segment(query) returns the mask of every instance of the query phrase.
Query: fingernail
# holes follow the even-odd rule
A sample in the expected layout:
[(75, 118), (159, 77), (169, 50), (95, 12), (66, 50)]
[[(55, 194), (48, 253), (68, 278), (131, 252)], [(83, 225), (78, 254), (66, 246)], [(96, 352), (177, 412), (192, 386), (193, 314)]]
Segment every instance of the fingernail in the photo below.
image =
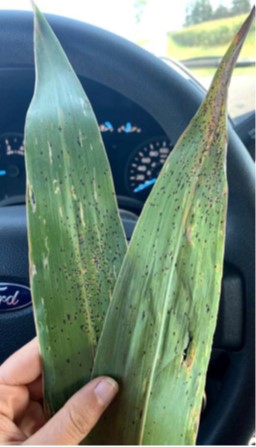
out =
[(95, 393), (97, 397), (99, 403), (103, 406), (107, 406), (112, 400), (118, 391), (118, 385), (116, 381), (111, 378), (103, 378), (97, 385), (94, 390)]

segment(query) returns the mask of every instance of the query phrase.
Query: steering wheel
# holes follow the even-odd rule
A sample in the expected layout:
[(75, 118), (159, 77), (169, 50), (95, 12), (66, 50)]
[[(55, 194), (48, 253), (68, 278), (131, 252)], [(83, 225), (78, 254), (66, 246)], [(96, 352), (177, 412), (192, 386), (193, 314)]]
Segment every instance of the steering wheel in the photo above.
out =
[[(238, 445), (247, 443), (254, 429), (254, 168), (252, 160), (230, 124), (229, 126), (228, 170), (229, 192), (229, 200), (225, 255), (225, 263), (220, 312), (206, 386), (207, 402), (200, 425), (198, 443), (204, 445)], [(202, 101), (203, 94), (192, 82), (162, 61), (128, 41), (93, 26), (65, 18), (54, 16), (47, 17), (67, 54), (77, 74), (105, 85), (125, 96), (146, 110), (160, 125), (172, 141), (176, 140), (185, 128)], [(0, 283), (17, 283), (29, 286), (25, 205), (0, 207)], [(32, 15), (30, 12), (6, 11), (0, 14), (0, 75), (4, 76), (11, 71), (18, 79), (20, 70), (33, 70)], [(35, 335), (31, 306), (11, 312), (0, 312), (0, 362)]]

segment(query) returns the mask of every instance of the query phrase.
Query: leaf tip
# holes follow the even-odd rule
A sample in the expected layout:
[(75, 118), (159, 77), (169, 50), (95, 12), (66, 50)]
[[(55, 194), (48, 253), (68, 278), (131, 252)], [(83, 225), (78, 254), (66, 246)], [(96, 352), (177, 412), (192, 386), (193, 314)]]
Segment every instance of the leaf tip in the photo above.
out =
[(31, 2), (32, 9), (34, 14), (34, 19), (35, 27), (40, 24), (39, 23), (40, 21), (42, 22), (44, 18), (43, 15), (37, 5), (35, 1), (34, 0), (30, 0)]
[(255, 17), (255, 4), (252, 8), (245, 21), (238, 32), (236, 38), (237, 36), (237, 40), (241, 42), (241, 46), (249, 30), (253, 20)]
[(34, 0), (30, 0), (31, 2), (32, 9), (35, 14), (40, 11), (39, 10), (39, 9), (36, 4)]

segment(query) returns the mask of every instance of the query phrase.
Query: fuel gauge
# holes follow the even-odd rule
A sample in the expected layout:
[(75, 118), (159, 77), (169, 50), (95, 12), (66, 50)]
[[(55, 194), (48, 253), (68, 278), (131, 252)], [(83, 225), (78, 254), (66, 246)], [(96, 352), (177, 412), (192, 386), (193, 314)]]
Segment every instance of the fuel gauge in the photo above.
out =
[(1, 135), (0, 140), (0, 205), (19, 203), (24, 200), (25, 194), (25, 175), (24, 152), (24, 138), (22, 134), (14, 133)]

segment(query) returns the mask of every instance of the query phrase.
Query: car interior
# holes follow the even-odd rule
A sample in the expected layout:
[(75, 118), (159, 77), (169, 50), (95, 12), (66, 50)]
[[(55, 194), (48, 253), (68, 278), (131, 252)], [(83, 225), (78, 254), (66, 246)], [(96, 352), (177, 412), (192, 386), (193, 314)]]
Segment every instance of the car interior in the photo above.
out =
[[(164, 163), (179, 137), (200, 105), (206, 91), (184, 70), (172, 63), (167, 63), (125, 39), (95, 26), (60, 16), (46, 15), (78, 76), (95, 112), (112, 171), (120, 211), (128, 242), (145, 202)], [(254, 292), (255, 288), (254, 245), (254, 139), (255, 132), (254, 111), (239, 119), (228, 121), (228, 155), (227, 166), (229, 191), (224, 270), (218, 320), (207, 378), (205, 407), (202, 414), (197, 443), (201, 445), (247, 445), (254, 431), (255, 401), (254, 381), (254, 333), (255, 325)], [(0, 210), (0, 297), (2, 284), (14, 285), (29, 286), (29, 273), (26, 216), (26, 180), (24, 160), (24, 125), (27, 110), (33, 94), (35, 76), (33, 53), (33, 17), (30, 11), (1, 11), (0, 20)], [(0, 363), (4, 361), (8, 356), (35, 336), (32, 305), (29, 299), (22, 307), (0, 307)]]

